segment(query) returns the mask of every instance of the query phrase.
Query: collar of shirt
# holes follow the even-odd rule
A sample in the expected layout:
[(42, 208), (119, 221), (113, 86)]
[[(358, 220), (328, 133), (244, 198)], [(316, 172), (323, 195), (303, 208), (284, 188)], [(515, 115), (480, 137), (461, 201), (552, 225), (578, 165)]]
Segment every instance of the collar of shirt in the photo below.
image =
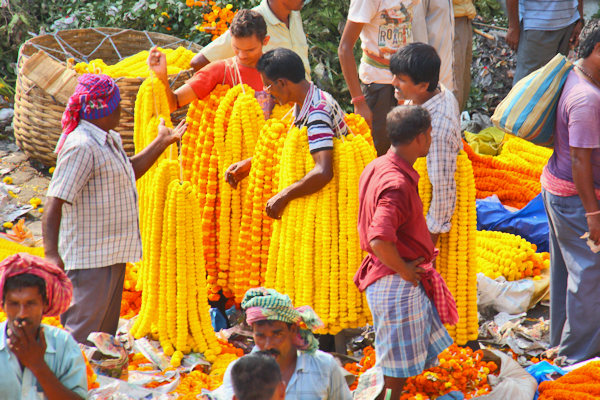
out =
[(101, 145), (105, 145), (109, 134), (114, 143), (117, 143), (120, 141), (120, 137), (118, 133), (113, 130), (110, 130), (107, 132), (88, 121), (84, 120), (80, 120), (80, 124), (82, 128), (89, 132), (93, 139)]
[[(0, 325), (0, 351), (3, 351), (7, 346), (6, 341), (7, 337), (6, 333), (7, 325), (8, 320), (4, 320)], [(56, 349), (53, 341), (48, 339), (46, 332), (44, 332), (46, 340), (46, 353), (56, 353)], [(13, 354), (9, 351), (9, 357)], [(45, 327), (42, 323), (41, 327)]]
[(394, 152), (392, 148), (390, 148), (385, 156), (395, 165), (403, 171), (411, 180), (414, 184), (418, 184), (418, 181), (420, 177), (416, 170), (405, 160), (399, 156)]
[(310, 87), (306, 95), (302, 108), (298, 112), (298, 106), (296, 105), (293, 112), (294, 116), (294, 121), (300, 121), (304, 120), (307, 116), (310, 108), (313, 102), (313, 98), (317, 90), (316, 86), (311, 81)]

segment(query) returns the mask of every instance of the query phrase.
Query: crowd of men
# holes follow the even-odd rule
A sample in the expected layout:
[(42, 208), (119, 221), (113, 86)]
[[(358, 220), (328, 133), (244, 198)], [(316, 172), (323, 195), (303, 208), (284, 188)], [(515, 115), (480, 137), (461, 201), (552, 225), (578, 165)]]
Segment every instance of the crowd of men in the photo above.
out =
[[(435, 271), (435, 246), (439, 235), (449, 231), (456, 201), (456, 157), (462, 146), (459, 117), (469, 93), (472, 38), (471, 21), (476, 13), (471, 0), (351, 0), (348, 17), (340, 40), (338, 54), (355, 112), (363, 116), (371, 127), (378, 158), (366, 167), (360, 178), (358, 229), (361, 246), (367, 254), (354, 279), (359, 291), (364, 291), (374, 319), (377, 363), (383, 382), (371, 398), (399, 398), (406, 379), (437, 363), (437, 355), (453, 342), (444, 326), (452, 312), (436, 302), (420, 281), (437, 279), (441, 288), (446, 285)], [(0, 358), (7, 367), (0, 370), (0, 392), (12, 399), (45, 397), (51, 399), (86, 398), (85, 363), (76, 342), (85, 344), (91, 331), (116, 334), (126, 263), (139, 260), (142, 254), (135, 183), (169, 145), (180, 140), (186, 129), (184, 122), (171, 129), (160, 123), (155, 141), (135, 156), (127, 157), (116, 128), (121, 112), (119, 88), (109, 76), (83, 74), (62, 118), (63, 133), (57, 145), (57, 165), (49, 187), (43, 222), (45, 260), (23, 254), (10, 257), (0, 263), (0, 298), (8, 320), (0, 325)], [(600, 241), (600, 31), (596, 29), (583, 41), (580, 61), (569, 75), (558, 106), (554, 153), (542, 177), (543, 194), (551, 229), (551, 340), (566, 364), (594, 357), (600, 352), (600, 307), (595, 307), (600, 270), (600, 258), (579, 237), (586, 231), (595, 243)], [(209, 94), (218, 83), (251, 85), (267, 118), (275, 102), (294, 104), (294, 125), (307, 127), (308, 147), (316, 167), (264, 204), (268, 216), (278, 219), (293, 200), (320, 191), (333, 177), (333, 138), (348, 134), (343, 114), (335, 99), (310, 81), (308, 46), (301, 19), (302, 0), (263, 0), (255, 9), (238, 11), (228, 31), (196, 55), (191, 63), (198, 72), (174, 92), (166, 83), (166, 95), (172, 111)], [(207, 396), (219, 399), (349, 399), (353, 396), (334, 357), (319, 350), (313, 331), (322, 325), (317, 315), (306, 304), (295, 309), (288, 296), (266, 287), (248, 290), (241, 304), (253, 333), (255, 350), (229, 366), (222, 387)], [(517, 80), (577, 43), (583, 22), (581, 1), (508, 0), (509, 30), (507, 41), (517, 52)], [(419, 177), (412, 166), (418, 157), (426, 157), (433, 192), (430, 208), (425, 218), (417, 184)], [(252, 158), (232, 163), (224, 177), (235, 189), (252, 168)], [(160, 79), (168, 84), (166, 58), (156, 47), (149, 52), (148, 65)], [(41, 324), (42, 315), (59, 315), (66, 331)], [(363, 49), (359, 66), (354, 61), (353, 48), (359, 38)]]

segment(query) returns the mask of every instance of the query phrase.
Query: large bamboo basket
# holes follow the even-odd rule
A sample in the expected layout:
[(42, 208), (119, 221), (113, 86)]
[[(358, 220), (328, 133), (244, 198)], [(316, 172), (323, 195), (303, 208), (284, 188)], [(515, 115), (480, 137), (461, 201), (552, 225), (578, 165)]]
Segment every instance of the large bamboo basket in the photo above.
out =
[[(16, 85), (14, 116), (13, 122), (15, 138), (18, 146), (30, 157), (39, 161), (48, 166), (54, 166), (57, 158), (54, 149), (61, 133), (61, 120), (66, 104), (60, 102), (37, 86), (20, 72), (24, 62), (39, 50), (43, 50), (56, 60), (66, 64), (67, 59), (72, 58), (77, 62), (87, 62), (101, 57), (109, 66), (142, 50), (148, 50), (155, 45), (165, 48), (175, 48), (182, 46), (197, 52), (201, 47), (193, 43), (168, 35), (144, 31), (124, 30), (116, 28), (91, 28), (82, 29), (65, 30), (56, 33), (38, 36), (27, 41), (20, 48), (18, 61), (19, 73)], [(121, 135), (125, 151), (130, 155), (134, 155), (134, 107), (138, 89), (145, 78), (116, 78), (120, 90), (122, 111), (120, 125), (115, 129)], [(171, 88), (176, 89), (192, 76), (192, 69), (169, 76)], [(186, 108), (174, 112), (171, 118), (175, 120), (184, 117)]]

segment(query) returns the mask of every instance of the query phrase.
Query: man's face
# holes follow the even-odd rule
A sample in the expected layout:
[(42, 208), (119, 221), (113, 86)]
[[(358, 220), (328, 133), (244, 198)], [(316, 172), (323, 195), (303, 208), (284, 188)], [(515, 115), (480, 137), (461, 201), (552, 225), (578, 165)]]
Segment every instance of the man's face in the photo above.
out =
[(41, 323), (46, 304), (40, 292), (38, 287), (25, 287), (14, 289), (7, 292), (3, 305), (3, 309), (7, 315), (8, 326), (13, 332), (16, 326), (20, 326), (25, 321), (24, 329), (30, 333), (33, 337), (37, 336), (38, 329)]
[(115, 110), (108, 116), (110, 119), (110, 125), (109, 129), (116, 129), (120, 122), (121, 110), (121, 104), (119, 103)]
[(254, 68), (262, 55), (262, 47), (269, 41), (267, 36), (262, 42), (255, 34), (248, 37), (238, 37), (232, 36), (231, 43), (232, 48), (240, 63), (245, 66)]
[[(393, 76), (392, 84), (395, 89), (395, 96), (397, 100), (416, 100), (417, 96), (423, 92), (423, 87), (425, 83), (415, 84), (412, 79), (408, 75), (400, 73)], [(425, 85), (425, 89), (426, 89), (428, 85)]]
[(293, 340), (297, 333), (297, 329), (295, 325), (289, 326), (285, 323), (280, 321), (273, 321), (268, 323), (254, 324), (252, 325), (254, 341), (258, 349), (275, 357), (275, 360), (280, 364), (281, 359), (296, 351)]
[(265, 91), (271, 95), (280, 105), (286, 104), (290, 101), (290, 97), (288, 92), (286, 89), (285, 81), (282, 79), (271, 81), (265, 74), (261, 73), (262, 78)]

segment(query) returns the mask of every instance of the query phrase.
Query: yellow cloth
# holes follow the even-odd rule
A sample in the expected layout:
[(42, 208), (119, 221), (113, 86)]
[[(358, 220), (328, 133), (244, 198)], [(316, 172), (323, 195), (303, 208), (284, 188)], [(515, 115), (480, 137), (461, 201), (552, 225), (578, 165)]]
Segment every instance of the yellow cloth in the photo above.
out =
[(455, 18), (462, 17), (467, 17), (472, 20), (477, 14), (475, 6), (471, 0), (453, 0), (454, 14)]
[[(289, 17), (289, 28), (275, 16), (269, 7), (267, 0), (262, 0), (260, 4), (252, 9), (259, 13), (264, 17), (267, 27), (267, 34), (270, 38), (268, 44), (262, 48), (264, 52), (280, 47), (291, 49), (299, 55), (304, 63), (307, 79), (310, 79), (310, 65), (308, 59), (308, 46), (305, 34), (303, 28), (301, 16), (299, 11), (292, 11)], [(204, 55), (210, 62), (230, 58), (235, 55), (231, 46), (231, 35), (229, 30), (228, 30), (214, 41), (202, 49), (200, 53)]]
[(476, 134), (466, 131), (464, 133), (466, 140), (476, 153), (495, 156), (498, 155), (503, 140), (505, 135), (505, 132), (495, 127), (489, 127)]

